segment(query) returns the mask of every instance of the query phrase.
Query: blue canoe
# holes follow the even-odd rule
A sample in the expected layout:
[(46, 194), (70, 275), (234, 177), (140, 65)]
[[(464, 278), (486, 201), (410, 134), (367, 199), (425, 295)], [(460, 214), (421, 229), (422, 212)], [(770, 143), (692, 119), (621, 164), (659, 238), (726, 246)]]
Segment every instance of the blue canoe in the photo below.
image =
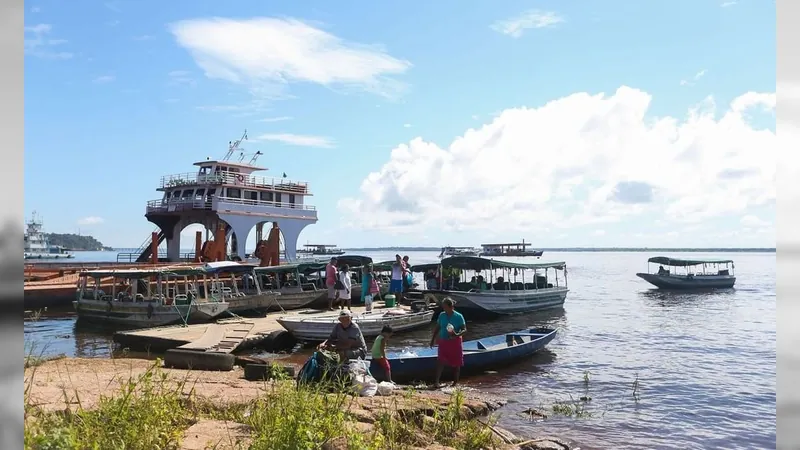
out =
[[(504, 365), (512, 364), (532, 355), (543, 348), (554, 339), (557, 333), (557, 329), (547, 328), (532, 328), (515, 332), (492, 336), (470, 341), (465, 341), (463, 345), (464, 355), (464, 365), (462, 369), (462, 374), (487, 369), (492, 370)], [(388, 352), (387, 357), (391, 365), (392, 379), (397, 382), (420, 381), (434, 378), (437, 360), (437, 348), (424, 347), (413, 349), (413, 354), (397, 352)], [(376, 363), (371, 361), (370, 370), (378, 380), (383, 379), (383, 369)], [(449, 376), (452, 371), (445, 368), (443, 377)]]

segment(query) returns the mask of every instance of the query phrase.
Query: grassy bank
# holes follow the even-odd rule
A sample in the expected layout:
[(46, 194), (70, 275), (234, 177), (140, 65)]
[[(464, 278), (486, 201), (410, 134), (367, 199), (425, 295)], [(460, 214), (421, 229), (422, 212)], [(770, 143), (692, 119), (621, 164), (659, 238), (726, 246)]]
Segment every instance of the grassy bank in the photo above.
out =
[(175, 371), (160, 368), (160, 361), (117, 362), (108, 360), (80, 360), (67, 358), (30, 365), (25, 374), (25, 449), (201, 449), (205, 448), (294, 449), (384, 449), (448, 447), (459, 449), (515, 448), (502, 438), (490, 421), (478, 419), (492, 408), (483, 403), (468, 399), (459, 391), (444, 396), (408, 391), (385, 397), (358, 398), (341, 391), (330, 392), (330, 386), (296, 386), (293, 380), (254, 383), (236, 380), (228, 374)]

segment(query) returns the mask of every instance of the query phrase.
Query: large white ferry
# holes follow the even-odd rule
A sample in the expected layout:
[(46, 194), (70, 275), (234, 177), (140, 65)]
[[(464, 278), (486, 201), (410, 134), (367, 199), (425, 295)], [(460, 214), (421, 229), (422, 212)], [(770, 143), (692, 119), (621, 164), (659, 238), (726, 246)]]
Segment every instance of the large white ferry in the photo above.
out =
[[(245, 260), (248, 256), (245, 251), (246, 240), (251, 231), (255, 228), (257, 243), (281, 240), (286, 260), (295, 261), (297, 257), (296, 247), (299, 235), (306, 226), (317, 222), (317, 212), (315, 207), (306, 203), (306, 197), (311, 195), (307, 182), (289, 180), (285, 173), (280, 178), (254, 177), (253, 172), (268, 170), (254, 164), (262, 152), (245, 153), (240, 144), (248, 137), (246, 130), (242, 138), (229, 143), (227, 154), (221, 159), (208, 159), (193, 163), (200, 168), (196, 172), (162, 176), (157, 190), (164, 193), (161, 198), (147, 202), (145, 218), (160, 228), (155, 234), (156, 243), (149, 239), (138, 251), (137, 261), (144, 262), (153, 259), (153, 249), (166, 240), (166, 259), (171, 262), (186, 260), (181, 254), (181, 231), (190, 224), (202, 224), (206, 230), (206, 242), (202, 243), (199, 233), (195, 245), (202, 245), (203, 262), (228, 259), (228, 248), (233, 259)], [(265, 223), (272, 223), (269, 240), (262, 236), (262, 228)], [(232, 160), (235, 154), (239, 160)]]

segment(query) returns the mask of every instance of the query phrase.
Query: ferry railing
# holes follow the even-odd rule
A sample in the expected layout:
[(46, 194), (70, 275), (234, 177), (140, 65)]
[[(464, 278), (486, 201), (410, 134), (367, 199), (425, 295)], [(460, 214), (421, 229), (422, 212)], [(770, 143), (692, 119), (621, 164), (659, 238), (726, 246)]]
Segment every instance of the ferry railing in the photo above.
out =
[(290, 180), (286, 178), (263, 177), (227, 172), (222, 173), (212, 174), (205, 175), (196, 173), (185, 173), (162, 176), (160, 182), (160, 188), (169, 188), (187, 185), (207, 184), (216, 185), (226, 184), (257, 188), (269, 188), (273, 190), (296, 194), (311, 195), (308, 186), (308, 182), (302, 181)]
[[(193, 210), (209, 210), (213, 209), (213, 202), (208, 200), (182, 199), (167, 199), (151, 200), (147, 202), (146, 208), (146, 212), (176, 211)], [(311, 205), (283, 202), (268, 201), (236, 198), (230, 197), (215, 197), (217, 204), (221, 203), (238, 204), (252, 206), (257, 206), (314, 211), (316, 210), (315, 206)]]

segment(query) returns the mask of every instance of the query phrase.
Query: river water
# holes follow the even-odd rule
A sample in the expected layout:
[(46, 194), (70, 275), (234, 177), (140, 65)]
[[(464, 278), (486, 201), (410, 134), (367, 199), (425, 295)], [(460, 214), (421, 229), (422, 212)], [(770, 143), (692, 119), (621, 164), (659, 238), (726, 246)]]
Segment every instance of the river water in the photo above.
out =
[[(633, 274), (646, 270), (647, 253), (550, 252), (542, 260), (568, 262), (570, 290), (563, 310), (468, 323), (468, 340), (545, 324), (560, 327), (560, 334), (542, 353), (518, 364), (464, 380), (465, 386), (512, 399), (500, 412), (499, 425), (524, 436), (554, 435), (573, 440), (585, 449), (702, 448), (746, 449), (776, 448), (776, 316), (776, 253), (670, 254), (675, 257), (728, 258), (736, 261), (737, 288), (709, 293), (671, 293), (656, 291)], [(72, 312), (47, 311), (36, 321), (25, 321), (25, 344), (35, 352), (87, 357), (108, 357), (113, 350), (111, 331), (77, 326)], [(552, 414), (552, 404), (590, 397), (580, 418)], [(394, 349), (427, 344), (429, 329), (395, 336), (391, 345)], [(116, 260), (113, 252), (80, 253), (79, 260), (104, 261)], [(436, 261), (436, 252), (409, 252), (411, 264)], [(550, 415), (544, 421), (532, 421), (522, 412), (531, 407)], [(364, 253), (379, 261), (392, 259), (393, 253)], [(302, 361), (302, 355), (291, 359)]]

